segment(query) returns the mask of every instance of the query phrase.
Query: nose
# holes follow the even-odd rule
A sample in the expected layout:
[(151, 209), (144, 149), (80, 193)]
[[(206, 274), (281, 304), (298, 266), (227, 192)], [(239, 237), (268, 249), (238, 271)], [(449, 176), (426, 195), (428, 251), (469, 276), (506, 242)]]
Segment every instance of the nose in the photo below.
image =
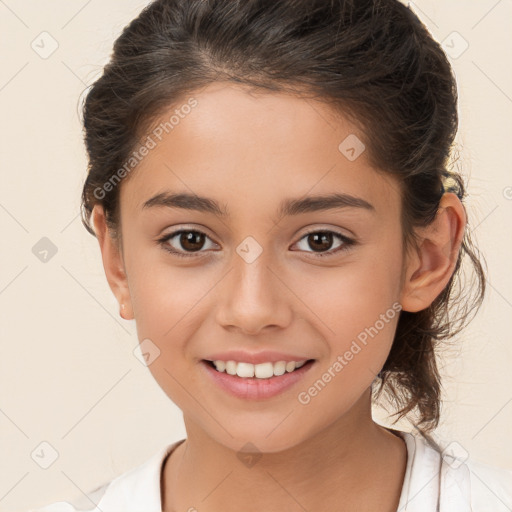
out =
[(217, 311), (217, 323), (227, 329), (237, 329), (245, 334), (255, 335), (264, 330), (282, 328), (286, 328), (291, 321), (293, 314), (293, 306), (291, 302), (293, 294), (287, 287), (279, 273), (266, 258), (265, 251), (255, 260), (249, 263), (237, 254), (234, 254), (232, 268), (223, 281), (219, 289), (219, 301)]

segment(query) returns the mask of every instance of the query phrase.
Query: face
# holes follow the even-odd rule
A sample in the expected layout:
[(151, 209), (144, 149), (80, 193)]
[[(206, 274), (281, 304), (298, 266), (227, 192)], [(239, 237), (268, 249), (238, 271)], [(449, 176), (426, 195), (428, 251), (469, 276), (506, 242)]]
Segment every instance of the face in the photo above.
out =
[[(267, 452), (289, 448), (307, 439), (344, 417), (367, 391), (390, 351), (399, 315), (403, 263), (399, 187), (392, 177), (373, 170), (361, 145), (364, 136), (343, 117), (335, 116), (328, 106), (286, 94), (254, 94), (240, 87), (216, 82), (192, 95), (197, 104), (174, 120), (173, 128), (150, 134), (155, 144), (120, 189), (122, 255), (129, 293), (126, 306), (136, 321), (138, 335), (150, 355), (149, 369), (165, 393), (182, 409), (185, 418), (218, 442), (237, 450), (247, 440)], [(238, 396), (218, 382), (219, 373), (205, 362), (224, 352), (237, 350), (252, 355), (270, 351), (262, 359), (270, 362), (289, 359), (315, 360), (284, 376), (249, 382), (223, 373), (223, 381), (238, 379)], [(162, 199), (164, 194), (190, 194), (195, 201)], [(167, 122), (179, 105), (161, 117)], [(288, 380), (286, 385), (271, 383), (272, 379)], [(248, 362), (240, 354), (234, 361)], [(332, 201), (314, 201), (321, 196)]]

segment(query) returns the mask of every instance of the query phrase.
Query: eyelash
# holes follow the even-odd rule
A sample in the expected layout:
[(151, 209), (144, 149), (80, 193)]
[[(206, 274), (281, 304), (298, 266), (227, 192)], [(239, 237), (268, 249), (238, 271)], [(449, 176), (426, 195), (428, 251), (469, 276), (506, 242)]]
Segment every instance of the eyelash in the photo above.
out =
[[(305, 251), (313, 253), (315, 258), (320, 258), (329, 257), (337, 254), (337, 253), (350, 250), (357, 242), (335, 231), (327, 230), (313, 230), (305, 233), (299, 240), (300, 241), (312, 234), (321, 233), (325, 234), (326, 233), (332, 234), (339, 238), (344, 243), (337, 248), (321, 253), (316, 253), (312, 251)], [(200, 251), (189, 253), (177, 251), (169, 246), (167, 242), (178, 235), (185, 233), (196, 233), (209, 238), (206, 234), (201, 231), (193, 229), (180, 229), (164, 236), (157, 240), (164, 250), (178, 257), (193, 257), (205, 251)]]

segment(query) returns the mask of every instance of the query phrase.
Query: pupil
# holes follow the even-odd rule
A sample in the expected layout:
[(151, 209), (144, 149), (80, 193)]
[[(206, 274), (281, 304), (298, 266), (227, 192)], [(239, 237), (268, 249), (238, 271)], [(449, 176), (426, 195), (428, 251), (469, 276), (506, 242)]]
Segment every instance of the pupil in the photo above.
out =
[[(193, 251), (199, 250), (204, 242), (204, 235), (200, 233), (196, 232), (185, 232), (187, 233), (182, 233), (180, 238), (180, 242), (183, 248)], [(199, 244), (199, 247), (193, 245), (195, 244)], [(197, 238), (201, 239), (197, 242)], [(188, 245), (191, 244), (192, 246)]]
[(329, 249), (332, 242), (332, 233), (314, 233), (309, 236), (311, 242), (311, 238), (313, 240), (313, 244), (310, 243), (310, 245), (314, 250), (314, 244), (316, 243), (320, 243), (320, 249)]

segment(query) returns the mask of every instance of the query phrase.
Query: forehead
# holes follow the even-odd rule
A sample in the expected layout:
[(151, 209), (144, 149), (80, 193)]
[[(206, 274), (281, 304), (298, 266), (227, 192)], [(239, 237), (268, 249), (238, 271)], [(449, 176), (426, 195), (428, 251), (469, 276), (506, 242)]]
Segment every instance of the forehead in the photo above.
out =
[(281, 204), (283, 198), (338, 192), (362, 197), (380, 209), (387, 203), (388, 209), (399, 201), (398, 185), (392, 177), (379, 172), (370, 166), (363, 142), (364, 135), (346, 118), (324, 103), (284, 93), (256, 92), (245, 87), (223, 83), (215, 83), (184, 97), (169, 108), (154, 124), (149, 134), (153, 147), (139, 162), (128, 182), (121, 187), (122, 203), (128, 203), (140, 210), (149, 197), (166, 190), (211, 197), (215, 196), (218, 202), (225, 204), (237, 203), (270, 208), (273, 201)]

